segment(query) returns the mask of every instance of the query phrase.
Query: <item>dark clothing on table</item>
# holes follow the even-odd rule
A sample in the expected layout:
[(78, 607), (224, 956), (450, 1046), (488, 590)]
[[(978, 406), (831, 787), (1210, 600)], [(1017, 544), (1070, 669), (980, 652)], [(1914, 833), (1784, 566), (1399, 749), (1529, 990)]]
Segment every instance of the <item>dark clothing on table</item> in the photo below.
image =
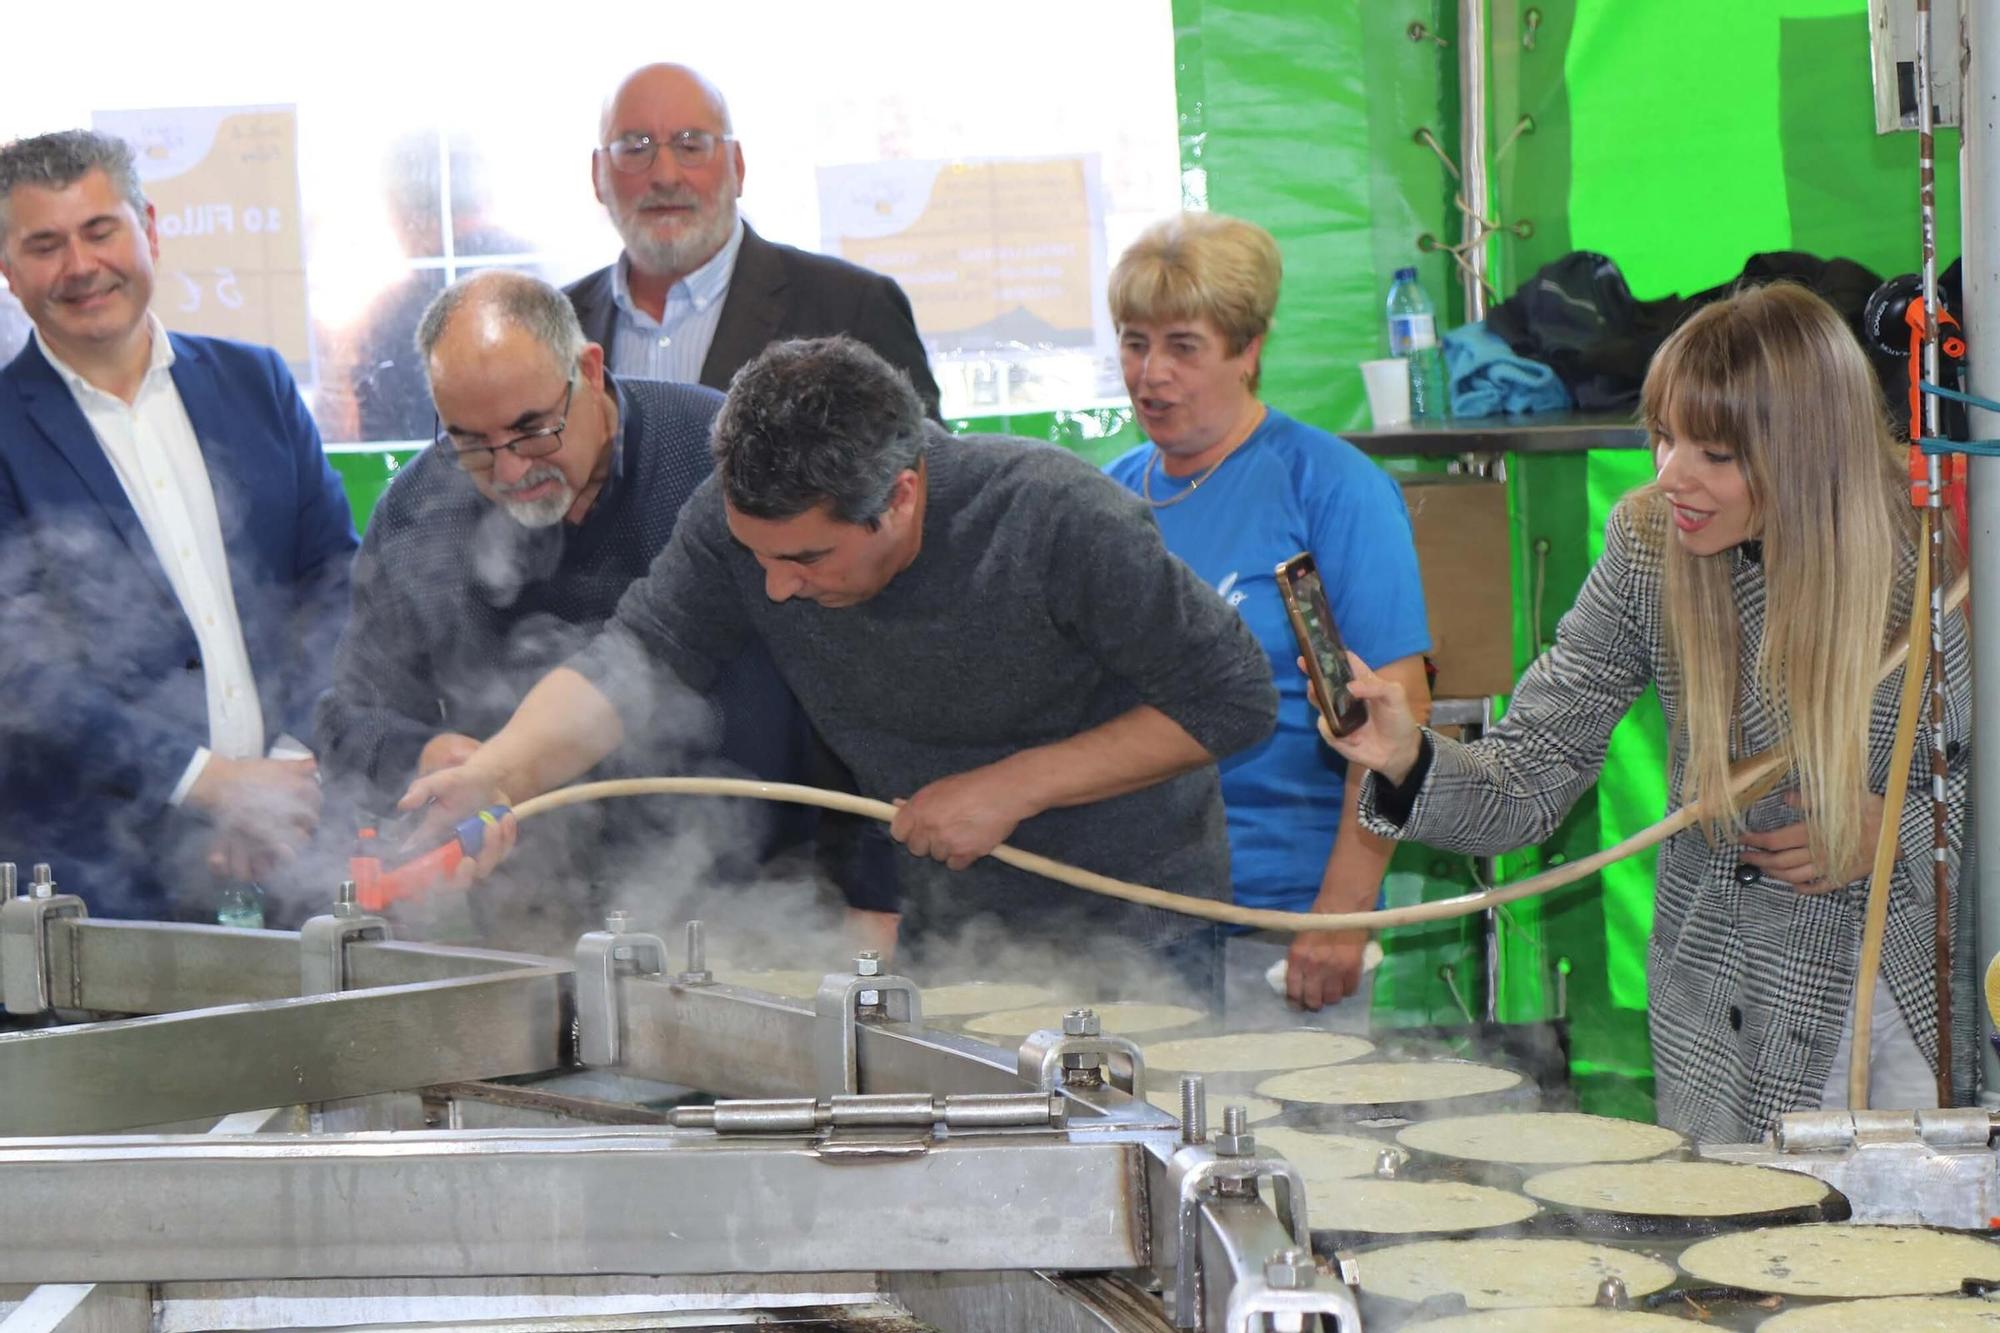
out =
[[(939, 414), (939, 393), (906, 296), (894, 280), (847, 262), (767, 241), (746, 224), (719, 321), (701, 372), (699, 383), (725, 391), (737, 370), (774, 342), (845, 334), (871, 347), (893, 366), (906, 373), (930, 415)], [(618, 313), (613, 286), (614, 266), (607, 266), (565, 287), (587, 337), (611, 352)]]
[[(635, 585), (604, 634), (574, 662), (625, 712), (639, 705), (664, 669), (699, 688), (747, 644), (765, 643), (824, 738), (876, 798), (906, 797), (935, 780), (981, 767), (1031, 747), (1064, 741), (1146, 703), (1160, 709), (1217, 757), (1256, 743), (1272, 730), (1276, 701), (1266, 656), (1235, 612), (1167, 551), (1143, 502), (1063, 450), (990, 436), (949, 437), (933, 426), (924, 455), (928, 491), (920, 554), (882, 592), (855, 607), (825, 608), (807, 599), (771, 602), (758, 561), (729, 537), (717, 478), (696, 493), (673, 540), (646, 580)], [(1036, 815), (1014, 830), (1012, 844), (1113, 876), (1225, 901), (1231, 888), (1218, 773), (1208, 765), (1123, 796)], [(1162, 956), (1202, 936), (1198, 971), (1213, 966), (1213, 931), (1189, 918), (1087, 895), (985, 859), (958, 873), (924, 860), (904, 909), (912, 936), (948, 936), (979, 916), (999, 916), (1008, 936), (1083, 955), (1120, 940)], [(1203, 990), (1213, 978), (1183, 977)]]
[[(377, 813), (390, 809), (414, 776), (420, 750), (433, 736), (451, 731), (484, 740), (502, 727), (533, 684), (592, 639), (632, 581), (642, 578), (673, 532), (681, 507), (710, 472), (707, 427), (723, 399), (704, 387), (606, 379), (618, 400), (620, 428), (609, 475), (584, 521), (527, 529), (481, 495), (444, 450), (431, 446), (399, 473), (372, 517), (356, 567), (353, 620), (334, 660), (334, 687), (318, 711), (317, 750), (329, 783)], [(711, 772), (851, 787), (851, 781), (818, 766), (816, 737), (764, 650), (753, 644), (734, 659), (706, 698), (681, 692), (626, 717), (626, 744), (593, 777)], [(745, 875), (774, 850), (812, 836), (811, 811), (733, 801), (724, 807), (665, 796), (564, 814), (571, 854), (536, 863), (534, 830), (522, 839), (525, 863), (575, 881), (648, 837), (674, 837), (700, 826), (703, 854), (724, 853), (718, 876)], [(859, 906), (890, 877), (887, 840), (877, 837), (871, 863), (846, 846), (832, 870)], [(510, 862), (513, 881), (537, 878)]]

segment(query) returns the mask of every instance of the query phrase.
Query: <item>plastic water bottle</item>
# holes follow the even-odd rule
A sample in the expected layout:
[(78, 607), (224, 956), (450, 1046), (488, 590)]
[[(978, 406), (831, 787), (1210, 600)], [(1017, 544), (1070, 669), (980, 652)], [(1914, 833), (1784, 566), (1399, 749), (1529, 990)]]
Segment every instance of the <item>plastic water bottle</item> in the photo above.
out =
[(216, 921), (219, 925), (240, 928), (263, 929), (265, 921), (263, 888), (255, 883), (233, 883), (224, 887), (217, 901)]
[(1448, 416), (1449, 388), (1442, 361), (1434, 304), (1418, 278), (1415, 267), (1397, 269), (1386, 305), (1390, 353), (1409, 362), (1410, 412), (1412, 421), (1443, 420)]

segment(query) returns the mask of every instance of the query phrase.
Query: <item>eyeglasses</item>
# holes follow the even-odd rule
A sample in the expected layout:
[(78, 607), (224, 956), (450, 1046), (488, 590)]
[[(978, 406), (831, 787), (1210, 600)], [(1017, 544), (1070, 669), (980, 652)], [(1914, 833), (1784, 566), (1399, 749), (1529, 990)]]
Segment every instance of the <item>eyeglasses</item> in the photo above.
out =
[(712, 161), (720, 144), (733, 141), (733, 136), (715, 134), (705, 130), (687, 129), (670, 134), (663, 142), (644, 132), (630, 132), (615, 139), (603, 149), (613, 169), (626, 174), (636, 174), (651, 169), (662, 146), (669, 150), (677, 166), (686, 169), (700, 168)]
[(458, 467), (467, 472), (480, 473), (490, 471), (495, 467), (498, 454), (505, 449), (523, 460), (535, 460), (552, 455), (562, 447), (562, 436), (576, 381), (573, 376), (567, 386), (557, 417), (550, 425), (525, 432), (501, 444), (492, 446), (466, 446), (458, 443), (458, 438), (436, 421), (434, 437), (438, 444), (451, 452)]

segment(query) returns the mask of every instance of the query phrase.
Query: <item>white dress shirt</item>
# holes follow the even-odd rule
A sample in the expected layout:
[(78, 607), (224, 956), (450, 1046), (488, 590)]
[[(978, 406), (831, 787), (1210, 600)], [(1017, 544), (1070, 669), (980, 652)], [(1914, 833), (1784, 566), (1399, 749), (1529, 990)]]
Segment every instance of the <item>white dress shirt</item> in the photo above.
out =
[(745, 230), (740, 215), (727, 241), (712, 258), (669, 288), (659, 321), (635, 305), (629, 287), (629, 256), (622, 255), (613, 269), (613, 292), (617, 313), (612, 346), (607, 349), (615, 376), (681, 383), (697, 383), (719, 323)]
[(147, 372), (131, 404), (90, 384), (35, 334), (39, 349), (63, 379), (95, 435), (133, 507), (197, 639), (204, 674), (209, 722), (209, 746), (197, 747), (169, 799), (179, 805), (214, 753), (230, 758), (254, 758), (264, 751), (265, 723), (235, 601), (212, 485), (194, 430), (169, 372), (176, 356), (162, 324), (150, 313), (151, 357)]

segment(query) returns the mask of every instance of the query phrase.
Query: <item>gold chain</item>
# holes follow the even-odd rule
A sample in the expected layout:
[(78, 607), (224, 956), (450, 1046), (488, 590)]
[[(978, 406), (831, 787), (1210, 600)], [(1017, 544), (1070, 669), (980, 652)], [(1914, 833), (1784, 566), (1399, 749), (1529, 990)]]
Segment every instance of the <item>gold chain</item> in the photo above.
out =
[(1151, 489), (1151, 479), (1155, 468), (1163, 456), (1157, 446), (1142, 476), (1142, 497), (1155, 509), (1170, 507), (1188, 498), (1228, 460), (1240, 446), (1240, 441), (1237, 446), (1233, 446), (1212, 464), (1191, 480), (1186, 490), (1163, 500), (1154, 499)]

